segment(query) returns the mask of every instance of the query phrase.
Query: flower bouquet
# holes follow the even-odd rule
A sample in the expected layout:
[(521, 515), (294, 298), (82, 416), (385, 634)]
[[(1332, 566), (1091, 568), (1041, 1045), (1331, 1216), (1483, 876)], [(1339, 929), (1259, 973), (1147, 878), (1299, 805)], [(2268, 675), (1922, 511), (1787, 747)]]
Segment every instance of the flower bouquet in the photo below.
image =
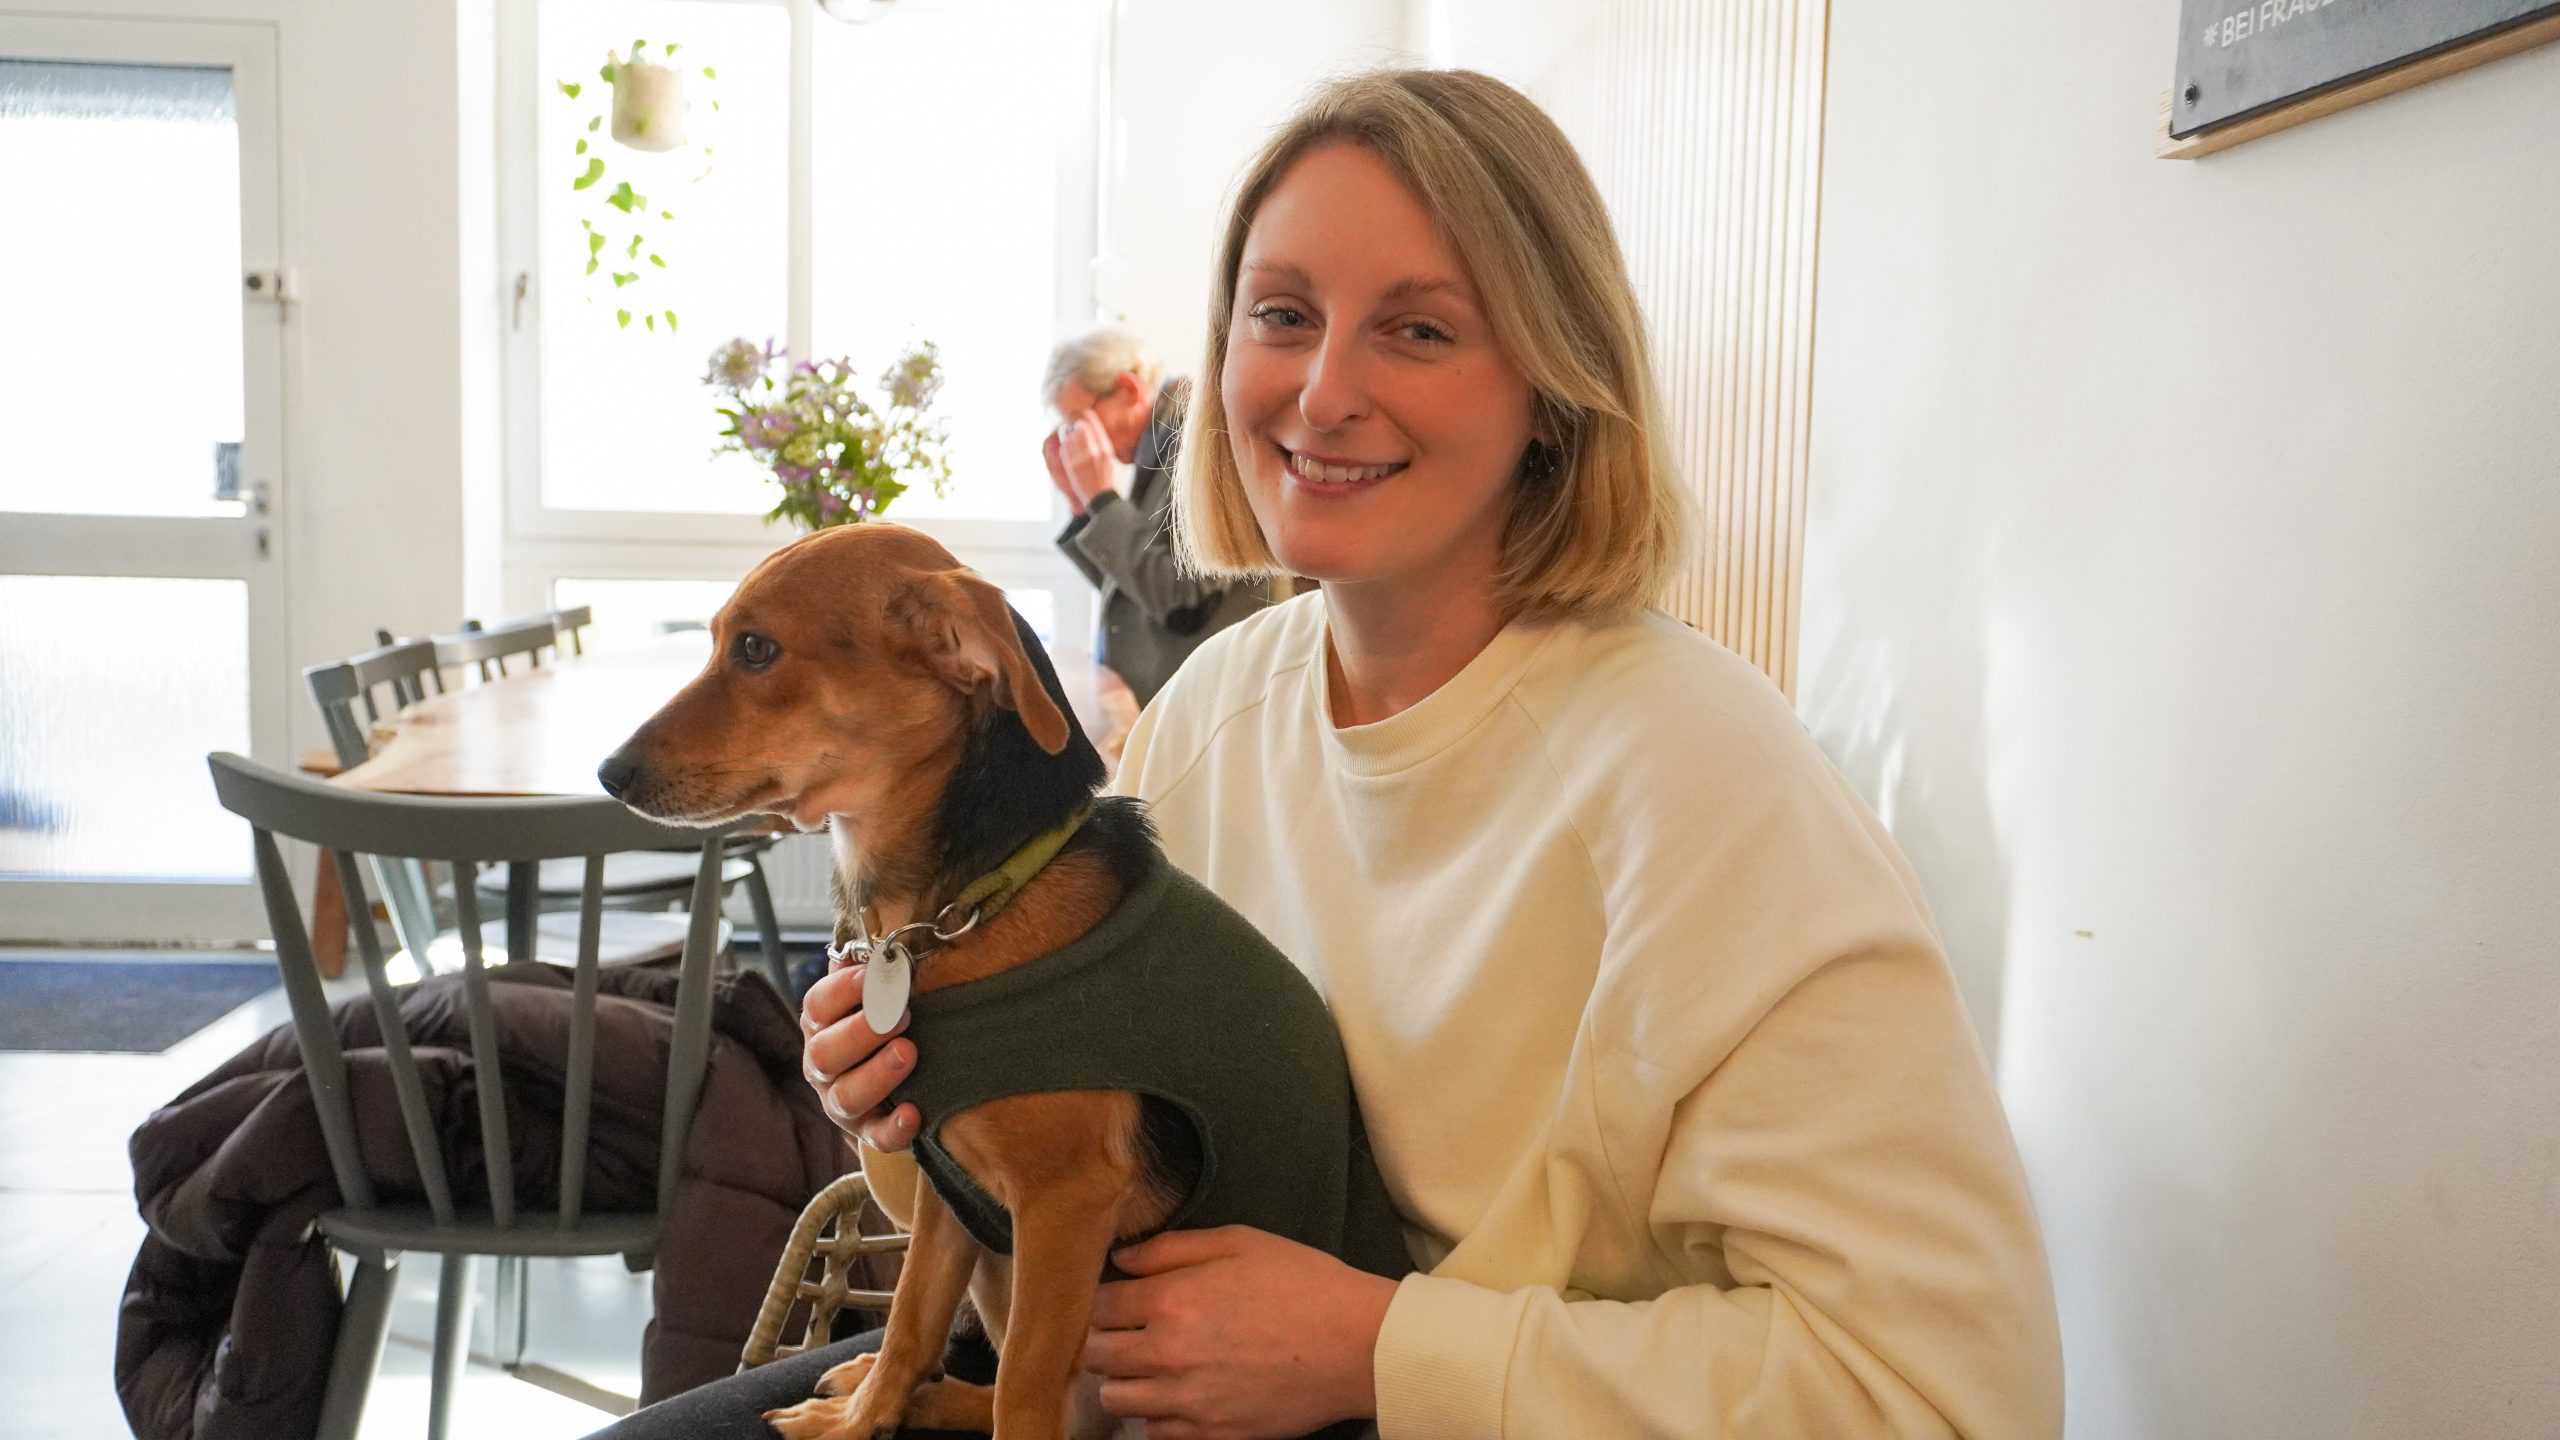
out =
[(765, 520), (790, 519), (808, 531), (875, 518), (919, 480), (943, 494), (950, 480), (944, 428), (928, 415), (943, 380), (937, 349), (931, 342), (920, 343), (877, 379), (876, 398), (864, 395), (850, 359), (792, 362), (775, 347), (737, 339), (714, 351), (705, 380), (721, 397), (717, 412), (728, 422), (715, 453), (745, 452), (769, 468), (783, 493)]

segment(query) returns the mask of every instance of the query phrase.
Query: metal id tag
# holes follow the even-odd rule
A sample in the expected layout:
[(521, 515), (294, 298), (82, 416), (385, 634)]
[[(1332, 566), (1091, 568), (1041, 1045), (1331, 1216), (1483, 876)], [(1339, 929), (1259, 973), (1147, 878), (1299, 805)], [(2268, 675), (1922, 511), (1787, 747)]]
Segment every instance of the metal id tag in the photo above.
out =
[(895, 1029), (905, 1014), (912, 985), (912, 956), (903, 944), (894, 940), (875, 942), (864, 976), (863, 1011), (866, 1022), (875, 1034), (885, 1036)]

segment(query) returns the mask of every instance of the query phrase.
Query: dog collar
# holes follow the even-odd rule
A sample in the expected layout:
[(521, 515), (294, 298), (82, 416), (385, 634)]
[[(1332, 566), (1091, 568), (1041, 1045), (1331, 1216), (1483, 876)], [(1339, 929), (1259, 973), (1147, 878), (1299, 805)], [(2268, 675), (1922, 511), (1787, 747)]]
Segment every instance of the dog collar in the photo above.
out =
[(992, 918), (1058, 854), (1092, 813), (1084, 806), (1059, 825), (1034, 837), (993, 871), (976, 879), (932, 918), (902, 925), (879, 937), (870, 935), (864, 906), (857, 905), (838, 924), (827, 953), (831, 970), (850, 960), (865, 965), (864, 1017), (876, 1034), (887, 1035), (903, 1017), (911, 990), (913, 965)]

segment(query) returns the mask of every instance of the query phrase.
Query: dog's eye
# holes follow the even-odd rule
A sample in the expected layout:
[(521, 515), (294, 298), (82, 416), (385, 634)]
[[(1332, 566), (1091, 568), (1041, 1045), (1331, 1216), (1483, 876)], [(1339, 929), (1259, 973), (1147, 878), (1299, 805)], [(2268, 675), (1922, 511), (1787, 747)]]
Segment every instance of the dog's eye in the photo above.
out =
[(779, 654), (778, 646), (769, 638), (753, 633), (741, 633), (733, 645), (733, 655), (742, 666), (751, 670), (760, 670), (770, 666)]

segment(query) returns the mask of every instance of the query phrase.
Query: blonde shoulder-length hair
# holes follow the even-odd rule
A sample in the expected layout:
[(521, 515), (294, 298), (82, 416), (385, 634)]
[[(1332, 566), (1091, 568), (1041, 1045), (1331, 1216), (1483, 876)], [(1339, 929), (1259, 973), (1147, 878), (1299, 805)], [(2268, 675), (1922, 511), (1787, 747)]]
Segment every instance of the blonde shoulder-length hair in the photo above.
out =
[(1251, 510), (1232, 450), (1220, 392), (1246, 235), (1260, 207), (1298, 158), (1323, 145), (1348, 140), (1377, 153), (1430, 213), (1482, 299), (1495, 339), (1534, 390), (1537, 439), (1523, 456), (1504, 533), (1495, 597), (1505, 617), (1603, 614), (1651, 605), (1685, 555), (1690, 515), (1665, 439), (1642, 318), (1602, 200), (1567, 138), (1533, 101), (1497, 79), (1464, 70), (1391, 69), (1360, 74), (1326, 84), (1262, 149), (1239, 181), (1216, 254), (1206, 352), (1179, 454), (1175, 498), (1177, 543), (1189, 567), (1209, 576), (1242, 579), (1284, 574)]

